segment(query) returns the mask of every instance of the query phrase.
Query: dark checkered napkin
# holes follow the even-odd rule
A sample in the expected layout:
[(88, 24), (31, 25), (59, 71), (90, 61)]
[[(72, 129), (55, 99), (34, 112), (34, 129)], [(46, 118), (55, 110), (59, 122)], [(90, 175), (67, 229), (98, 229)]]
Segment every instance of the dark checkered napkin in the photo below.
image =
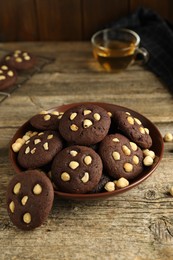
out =
[(108, 25), (115, 28), (128, 28), (133, 30), (137, 32), (141, 39), (141, 46), (147, 49), (149, 53), (150, 57), (149, 61), (147, 62), (146, 67), (153, 72), (169, 87), (172, 92), (173, 90), (173, 26), (167, 22), (161, 17), (156, 13), (149, 9), (144, 8), (140, 8), (130, 15), (112, 23)]

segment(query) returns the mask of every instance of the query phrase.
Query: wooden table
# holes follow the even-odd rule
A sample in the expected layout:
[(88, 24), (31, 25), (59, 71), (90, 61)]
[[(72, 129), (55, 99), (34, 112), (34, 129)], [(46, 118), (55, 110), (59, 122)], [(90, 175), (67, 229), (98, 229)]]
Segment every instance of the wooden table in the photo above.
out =
[(146, 180), (138, 186), (126, 192), (104, 200), (88, 201), (79, 202), (55, 198), (54, 205), (47, 221), (41, 227), (29, 232), (20, 231), (10, 222), (6, 209), (5, 196), (7, 184), (15, 173), (8, 159), (9, 141), (20, 126), (34, 114), (48, 108), (67, 103), (82, 101), (102, 101), (121, 105), (136, 110), (154, 122), (159, 129), (162, 135), (173, 130), (173, 108), (172, 95), (156, 76), (141, 67), (136, 65), (118, 74), (109, 74), (100, 69), (92, 56), (90, 42), (69, 42), (43, 43), (16, 43), (0, 44), (0, 50), (1, 54), (13, 49), (23, 49), (39, 55), (39, 66), (28, 79), (29, 74), (21, 73), (19, 77), (19, 85), (14, 89), (10, 96), (1, 96), (0, 111), (0, 174), (1, 178), (0, 185), (0, 259), (27, 260), (51, 259), (66, 260), (84, 259), (105, 260), (173, 260), (173, 197), (169, 195), (169, 189), (173, 184), (173, 143), (166, 143), (163, 159), (155, 172)]

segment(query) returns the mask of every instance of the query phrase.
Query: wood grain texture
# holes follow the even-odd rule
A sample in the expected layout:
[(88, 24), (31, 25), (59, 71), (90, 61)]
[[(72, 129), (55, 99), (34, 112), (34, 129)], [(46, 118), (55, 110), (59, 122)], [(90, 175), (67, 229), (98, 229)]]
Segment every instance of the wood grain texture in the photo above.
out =
[(131, 13), (133, 11), (140, 6), (141, 6), (152, 9), (153, 10), (159, 13), (161, 16), (169, 21), (173, 21), (172, 11), (173, 9), (173, 2), (170, 0), (162, 1), (164, 0), (159, 1), (155, 0), (130, 0), (129, 5), (130, 3), (130, 9)]
[(114, 260), (173, 260), (173, 197), (169, 195), (169, 190), (173, 183), (172, 171), (173, 165), (173, 143), (165, 143), (164, 155), (160, 165), (154, 173), (141, 184), (125, 193), (104, 200), (90, 201), (72, 201), (55, 198), (54, 205), (47, 221), (39, 228), (30, 232), (22, 232), (12, 225), (7, 214), (5, 196), (7, 184), (15, 173), (8, 159), (9, 142), (19, 126), (25, 122), (30, 117), (41, 110), (67, 103), (82, 101), (103, 101), (125, 106), (138, 111), (154, 122), (163, 136), (167, 132), (173, 132), (173, 110), (172, 95), (156, 76), (142, 67), (136, 65), (118, 74), (104, 72), (95, 61), (92, 56), (90, 43), (86, 42), (64, 42), (60, 43), (18, 43), (0, 44), (0, 49), (25, 49), (37, 54), (56, 57), (55, 62), (46, 66), (32, 77), (9, 97), (0, 104), (0, 174), (1, 178), (0, 185), (0, 250), (1, 254), (0, 259), (5, 260), (13, 259), (20, 260), (60, 259), (67, 260), (71, 259), (76, 260), (103, 260), (107, 259)]
[(94, 33), (99, 30), (99, 29), (107, 26), (108, 27), (109, 22), (115, 21), (128, 13), (128, 0), (121, 1), (117, 0), (111, 0), (107, 1), (103, 0), (82, 0), (83, 18), (83, 39), (90, 39), (93, 33)]
[(172, 14), (173, 4), (172, 0), (164, 0), (159, 1), (155, 0), (125, 0), (121, 1), (117, 0), (107, 0), (109, 1), (101, 0), (7, 0), (5, 1), (1, 1), (0, 6), (0, 41), (4, 42), (9, 41), (33, 41), (38, 40), (42, 41), (49, 40), (47, 41), (66, 40), (89, 40), (94, 32), (105, 26), (109, 26), (110, 22), (114, 22), (120, 18), (127, 15), (138, 7), (143, 6), (156, 11), (162, 16), (170, 21), (173, 21), (173, 12)]
[(40, 40), (74, 40), (74, 36), (76, 40), (81, 40), (81, 19), (82, 21), (81, 12), (81, 5), (80, 0), (36, 0), (36, 10), (38, 19), (39, 37)]
[(20, 41), (24, 40), (27, 41), (34, 40), (38, 40), (38, 34), (37, 21), (35, 9), (34, 0), (7, 0), (5, 1), (1, 1), (0, 6), (0, 41), (6, 42), (7, 41)]

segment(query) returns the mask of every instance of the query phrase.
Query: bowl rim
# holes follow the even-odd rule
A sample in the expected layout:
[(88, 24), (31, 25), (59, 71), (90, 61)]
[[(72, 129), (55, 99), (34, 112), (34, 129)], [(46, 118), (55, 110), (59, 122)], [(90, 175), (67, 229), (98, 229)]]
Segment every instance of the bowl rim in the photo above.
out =
[[(147, 118), (141, 114), (136, 111), (126, 107), (114, 104), (102, 102), (78, 102), (76, 103), (63, 104), (61, 105), (55, 106), (49, 109), (46, 109), (47, 112), (56, 111), (63, 112), (72, 107), (84, 104), (84, 105), (88, 105), (91, 104), (100, 106), (106, 109), (106, 108), (111, 107), (115, 109), (126, 111), (132, 113), (137, 116), (144, 121), (151, 127), (150, 130), (154, 133), (154, 137), (158, 137), (157, 138), (160, 142), (159, 147), (159, 151), (155, 151), (157, 155), (155, 161), (154, 165), (151, 166), (144, 169), (140, 175), (135, 178), (136, 179), (131, 180), (129, 185), (123, 188), (117, 189), (114, 191), (109, 192), (107, 191), (102, 192), (98, 193), (87, 193), (83, 194), (67, 193), (59, 191), (54, 188), (54, 194), (59, 197), (65, 199), (85, 200), (88, 199), (102, 199), (122, 193), (123, 193), (137, 186), (149, 177), (156, 169), (159, 165), (163, 156), (164, 148), (164, 144), (162, 136), (160, 132), (156, 126)], [(26, 133), (26, 131), (32, 130), (29, 120), (19, 127), (13, 136), (10, 142), (9, 157), (9, 159), (13, 168), (16, 174), (22, 171), (21, 167), (18, 165), (16, 161), (17, 155), (12, 149), (12, 145), (15, 141), (17, 138), (21, 137), (21, 133)], [(27, 128), (30, 127), (29, 129)]]

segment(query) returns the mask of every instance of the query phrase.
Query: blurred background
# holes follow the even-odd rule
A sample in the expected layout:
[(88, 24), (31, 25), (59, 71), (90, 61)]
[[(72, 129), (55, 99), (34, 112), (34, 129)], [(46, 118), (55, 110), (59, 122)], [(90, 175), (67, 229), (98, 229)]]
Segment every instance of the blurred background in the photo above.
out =
[(118, 20), (120, 18), (132, 12), (141, 6), (149, 8), (159, 13), (164, 18), (170, 22), (173, 22), (173, 0), (94, 0), (0, 0), (0, 42), (19, 41), (68, 41), (89, 40), (93, 33), (109, 22)]

